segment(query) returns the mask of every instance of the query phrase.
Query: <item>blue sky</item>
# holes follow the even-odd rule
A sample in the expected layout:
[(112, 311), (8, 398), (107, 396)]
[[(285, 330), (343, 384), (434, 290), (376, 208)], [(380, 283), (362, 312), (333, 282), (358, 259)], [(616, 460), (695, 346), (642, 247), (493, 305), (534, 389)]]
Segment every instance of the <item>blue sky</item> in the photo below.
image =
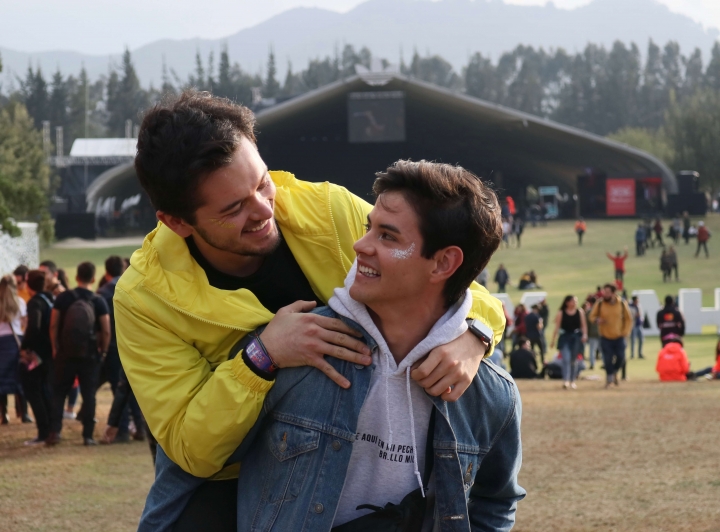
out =
[[(348, 11), (364, 0), (61, 0), (0, 0), (0, 46), (26, 52), (54, 50), (68, 50), (100, 55), (120, 52), (126, 45), (133, 49), (158, 39), (215, 38), (221, 38), (258, 23), (289, 8), (303, 6)], [(657, 0), (674, 10), (687, 15), (707, 26), (720, 27), (720, 0)], [(570, 8), (589, 3), (589, 0), (553, 0), (558, 8)], [(544, 5), (548, 0), (503, 0), (507, 3), (530, 5)], [(499, 0), (473, 0), (478, 1), (503, 1)]]

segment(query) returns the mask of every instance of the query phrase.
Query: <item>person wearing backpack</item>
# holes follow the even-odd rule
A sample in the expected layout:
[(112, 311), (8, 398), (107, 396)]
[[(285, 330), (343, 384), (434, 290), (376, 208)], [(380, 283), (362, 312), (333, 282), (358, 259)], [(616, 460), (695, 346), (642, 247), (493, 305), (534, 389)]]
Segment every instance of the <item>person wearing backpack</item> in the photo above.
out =
[(47, 445), (59, 444), (62, 427), (64, 399), (72, 387), (76, 376), (79, 381), (83, 404), (82, 412), (83, 440), (84, 445), (97, 445), (93, 437), (95, 410), (95, 397), (99, 366), (107, 351), (110, 338), (110, 326), (109, 311), (105, 300), (91, 291), (90, 287), (95, 281), (95, 265), (89, 262), (83, 262), (77, 268), (77, 288), (63, 293), (57, 297), (51, 316), (50, 332), (53, 356), (56, 367), (50, 433), (46, 441)]

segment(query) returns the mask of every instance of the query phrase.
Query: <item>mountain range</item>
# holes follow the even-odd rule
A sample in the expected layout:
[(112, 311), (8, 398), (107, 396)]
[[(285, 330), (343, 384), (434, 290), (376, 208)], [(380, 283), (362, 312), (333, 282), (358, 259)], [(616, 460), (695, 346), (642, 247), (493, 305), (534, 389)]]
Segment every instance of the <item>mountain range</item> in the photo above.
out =
[[(195, 54), (199, 51), (205, 62), (211, 51), (218, 55), (223, 46), (227, 46), (231, 60), (250, 73), (262, 72), (271, 47), (276, 55), (280, 80), (284, 78), (284, 70), (290, 60), (295, 71), (304, 69), (310, 59), (332, 55), (348, 43), (358, 49), (366, 45), (375, 55), (396, 63), (403, 59), (408, 63), (416, 49), (421, 55), (437, 54), (448, 60), (459, 70), (473, 53), (479, 52), (494, 59), (521, 44), (547, 48), (563, 48), (569, 52), (581, 51), (588, 42), (609, 46), (616, 40), (636, 43), (644, 53), (650, 38), (662, 45), (671, 40), (677, 40), (686, 56), (696, 47), (701, 49), (706, 65), (712, 48), (720, 33), (715, 27), (707, 29), (688, 17), (670, 11), (668, 7), (654, 0), (593, 0), (590, 4), (570, 10), (560, 9), (550, 2), (544, 6), (522, 6), (505, 4), (500, 0), (369, 0), (344, 13), (314, 8), (291, 9), (235, 34), (214, 39), (159, 40), (130, 51), (142, 84), (160, 86), (163, 59), (183, 80), (195, 69)], [(58, 42), (58, 50), (38, 53), (26, 53), (0, 47), (4, 69), (0, 76), (0, 90), (6, 92), (17, 85), (16, 76), (24, 77), (29, 64), (41, 66), (47, 78), (58, 68), (65, 74), (77, 74), (83, 63), (92, 79), (108, 72), (112, 65), (119, 65), (122, 51), (110, 56), (96, 56), (61, 50), (63, 44)]]

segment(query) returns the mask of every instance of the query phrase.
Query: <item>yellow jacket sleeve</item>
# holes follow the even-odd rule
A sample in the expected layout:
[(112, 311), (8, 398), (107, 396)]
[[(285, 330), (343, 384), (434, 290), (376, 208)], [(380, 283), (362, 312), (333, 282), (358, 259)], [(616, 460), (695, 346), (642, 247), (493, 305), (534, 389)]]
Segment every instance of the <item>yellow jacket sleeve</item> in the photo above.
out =
[(490, 295), (488, 291), (477, 282), (473, 282), (470, 287), (473, 298), (473, 304), (468, 318), (477, 319), (490, 327), (494, 333), (493, 343), (487, 351), (486, 356), (490, 356), (495, 346), (501, 341), (505, 327), (506, 321), (501, 301)]
[(114, 302), (118, 346), (123, 366), (151, 432), (168, 456), (185, 471), (199, 477), (210, 477), (222, 469), (225, 462), (242, 441), (258, 417), (265, 397), (273, 383), (257, 376), (247, 367), (240, 356), (219, 364), (213, 372), (209, 363), (193, 346), (185, 342), (175, 333), (165, 329), (151, 319), (131, 295), (117, 287)]

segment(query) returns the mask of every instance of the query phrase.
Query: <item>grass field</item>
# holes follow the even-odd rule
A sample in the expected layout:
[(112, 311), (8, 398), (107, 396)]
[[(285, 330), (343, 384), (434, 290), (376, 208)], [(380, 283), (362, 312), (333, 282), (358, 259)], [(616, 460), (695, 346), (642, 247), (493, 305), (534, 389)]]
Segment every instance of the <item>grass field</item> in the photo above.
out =
[[(659, 344), (657, 338), (646, 338), (645, 359), (628, 361), (628, 381), (607, 391), (599, 381), (581, 380), (577, 391), (563, 391), (558, 381), (518, 382), (523, 401), (523, 466), (519, 480), (529, 493), (519, 505), (516, 530), (523, 532), (564, 531), (720, 531), (720, 468), (717, 464), (717, 447), (720, 435), (720, 382), (659, 383), (653, 368)], [(95, 530), (118, 531), (134, 530), (153, 476), (147, 445), (139, 443), (92, 448), (82, 447), (79, 422), (66, 422), (65, 442), (53, 449), (23, 447), (22, 442), (34, 436), (34, 428), (14, 421), (0, 428), (0, 530), (13, 532)], [(645, 257), (635, 259), (632, 247), (633, 221), (590, 222), (583, 248), (578, 247), (570, 222), (558, 222), (526, 230), (521, 248), (502, 249), (491, 262), (491, 273), (500, 261), (507, 266), (515, 283), (522, 272), (534, 268), (554, 310), (564, 295), (572, 292), (581, 297), (612, 277), (612, 265), (603, 252), (631, 247), (626, 279), (628, 289), (655, 289), (660, 297), (681, 287), (704, 289), (704, 305), (712, 305), (712, 290), (720, 285), (716, 241), (720, 236), (720, 217), (709, 217), (710, 230), (717, 236), (710, 242), (711, 259), (693, 258), (695, 244), (678, 246), (682, 282), (663, 285), (658, 267), (659, 250), (650, 250)], [(132, 249), (60, 250), (44, 249), (42, 258), (51, 258), (70, 271), (80, 260), (92, 260), (99, 265), (112, 252), (126, 257)], [(716, 334), (688, 337), (686, 347), (695, 370), (712, 364)], [(96, 435), (101, 432), (111, 396), (108, 389), (100, 391)], [(512, 289), (509, 294), (517, 301), (522, 293)], [(602, 375), (598, 370), (583, 375)]]

